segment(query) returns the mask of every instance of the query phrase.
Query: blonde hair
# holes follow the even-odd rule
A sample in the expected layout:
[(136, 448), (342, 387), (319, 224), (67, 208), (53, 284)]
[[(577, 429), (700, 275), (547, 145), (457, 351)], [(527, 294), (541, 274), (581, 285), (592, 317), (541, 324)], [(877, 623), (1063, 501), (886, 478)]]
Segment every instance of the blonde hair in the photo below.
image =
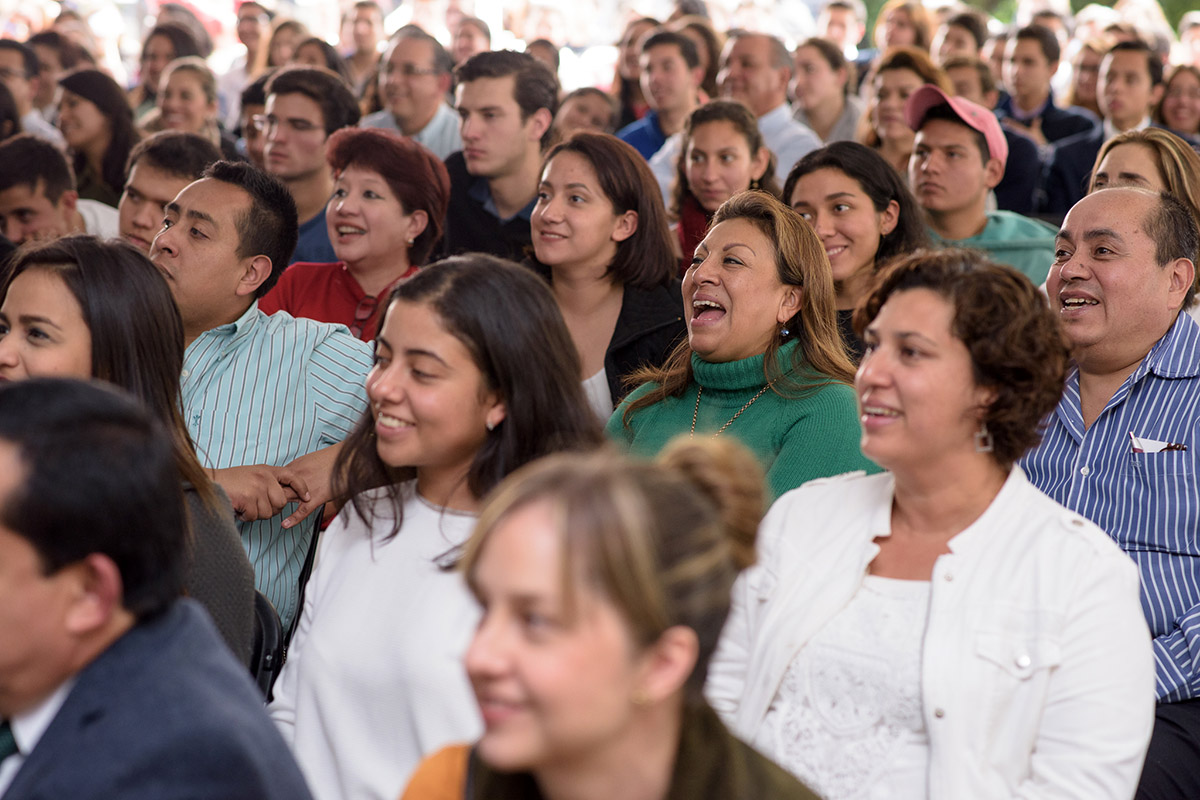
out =
[(516, 471), (498, 487), (485, 506), (459, 566), (476, 593), (475, 575), (489, 536), (513, 512), (536, 502), (547, 505), (561, 542), (563, 595), (570, 614), (583, 584), (592, 587), (613, 604), (627, 623), (631, 640), (641, 647), (649, 647), (668, 629), (680, 625), (694, 630), (699, 644), (697, 661), (685, 686), (685, 700), (699, 704), (709, 661), (729, 612), (732, 585), (739, 572), (755, 561), (755, 535), (765, 507), (764, 475), (754, 456), (734, 439), (678, 440), (663, 450), (654, 462), (636, 461), (610, 451), (554, 454)]

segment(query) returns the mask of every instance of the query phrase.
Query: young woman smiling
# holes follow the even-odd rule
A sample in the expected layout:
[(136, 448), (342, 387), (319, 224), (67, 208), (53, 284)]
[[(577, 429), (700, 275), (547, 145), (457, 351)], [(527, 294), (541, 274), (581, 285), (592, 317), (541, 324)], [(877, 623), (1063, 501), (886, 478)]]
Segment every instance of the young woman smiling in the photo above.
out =
[(466, 798), (472, 800), (570, 800), (582, 797), (638, 800), (816, 800), (800, 783), (728, 733), (701, 694), (709, 661), (729, 608), (730, 587), (737, 573), (755, 559), (754, 538), (763, 503), (761, 472), (751, 455), (730, 441), (683, 442), (650, 464), (604, 454), (551, 456), (503, 483), (483, 511), (463, 562), (467, 582), (485, 610), (464, 661), (486, 724), (478, 743), (446, 748), (423, 763), (401, 799)]
[(482, 723), (460, 663), (480, 613), (459, 575), (444, 570), (471, 533), (481, 499), (512, 470), (551, 452), (595, 447), (600, 438), (596, 420), (583, 399), (576, 353), (547, 286), (527, 269), (489, 256), (475, 254), (445, 260), (420, 271), (391, 291), (376, 345), (376, 364), (366, 380), (370, 408), (346, 442), (335, 470), (335, 493), (350, 502), (322, 536), (304, 607), (270, 710), (305, 773), (315, 796), (397, 798), (420, 759), (432, 750), (479, 735)]
[(876, 470), (859, 452), (860, 429), (850, 383), (854, 370), (838, 333), (834, 309), (833, 282), (824, 249), (810, 226), (779, 201), (761, 192), (743, 192), (721, 206), (706, 237), (698, 248), (682, 284), (689, 339), (680, 345), (663, 368), (640, 370), (633, 378), (645, 382), (625, 399), (607, 425), (608, 434), (641, 456), (657, 453), (676, 435), (734, 436), (753, 450), (766, 470), (773, 497), (812, 479), (858, 469)]
[(122, 90), (111, 77), (95, 69), (79, 69), (63, 76), (59, 81), (62, 90), (59, 102), (59, 126), (71, 154), (79, 196), (117, 207), (125, 179), (125, 167), (128, 156), (139, 137), (134, 125), (133, 116)]
[(872, 94), (867, 110), (860, 121), (858, 141), (876, 149), (901, 176), (906, 176), (915, 138), (915, 134), (904, 119), (904, 107), (908, 97), (924, 84), (933, 84), (947, 93), (952, 91), (949, 81), (942, 70), (935, 65), (924, 50), (913, 47), (896, 47), (885, 52), (881, 57), (871, 80)]
[(624, 379), (640, 365), (661, 365), (686, 331), (669, 227), (654, 178), (645, 161), (632, 147), (610, 135), (580, 133), (551, 150), (544, 163), (531, 225), (535, 263), (548, 278), (579, 355), (585, 391), (594, 410), (605, 421), (628, 389)]
[(374, 338), (381, 301), (391, 287), (424, 264), (440, 238), (450, 192), (448, 175), (442, 161), (416, 141), (379, 129), (344, 128), (329, 137), (325, 156), (335, 175), (334, 191), (325, 211), (330, 242), (339, 261), (327, 263), (299, 262), (291, 265), (258, 305), (267, 314), (282, 310), (295, 316), (346, 324), (357, 337), (368, 341)]
[(838, 326), (849, 353), (856, 363), (862, 359), (864, 345), (852, 326), (853, 309), (867, 293), (879, 269), (892, 258), (930, 245), (919, 206), (899, 174), (876, 151), (855, 142), (837, 142), (807, 154), (792, 169), (785, 184), (784, 194), (793, 209), (810, 223), (823, 245), (832, 270)]
[(687, 271), (696, 248), (706, 233), (712, 216), (721, 205), (739, 192), (755, 188), (779, 198), (780, 192), (775, 176), (776, 158), (766, 146), (755, 116), (747, 107), (736, 101), (716, 100), (697, 108), (690, 116), (683, 130), (670, 210), (675, 220), (682, 256), (680, 275)]
[(794, 54), (794, 76), (791, 86), (794, 102), (794, 118), (811, 128), (824, 143), (854, 139), (864, 106), (860, 98), (852, 93), (854, 67), (834, 44), (820, 38), (811, 38), (798, 45)]
[(173, 61), (164, 69), (156, 103), (156, 112), (146, 118), (142, 125), (143, 131), (178, 130), (202, 136), (220, 148), (224, 158), (228, 160), (243, 160), (238, 152), (235, 139), (225, 132), (218, 119), (217, 81), (215, 75), (200, 57), (184, 57)]

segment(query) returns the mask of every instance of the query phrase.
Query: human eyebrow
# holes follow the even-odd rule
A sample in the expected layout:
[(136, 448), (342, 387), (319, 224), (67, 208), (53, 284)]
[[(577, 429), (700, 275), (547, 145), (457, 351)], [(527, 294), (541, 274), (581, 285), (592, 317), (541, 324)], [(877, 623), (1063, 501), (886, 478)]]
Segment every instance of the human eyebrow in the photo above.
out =
[(23, 325), (27, 326), (37, 324), (48, 326), (60, 331), (62, 327), (58, 325), (53, 321), (46, 317), (38, 315), (32, 315), (26, 314), (18, 317), (18, 321)]
[(417, 348), (409, 348), (404, 351), (406, 356), (411, 358), (418, 357), (426, 357), (431, 358), (438, 362), (444, 366), (448, 366), (447, 362), (437, 354), (428, 350)]
[(1123, 242), (1123, 237), (1113, 229), (1105, 228), (1089, 229), (1083, 233), (1083, 241), (1095, 241), (1099, 239), (1111, 239), (1119, 242)]
[(727, 252), (733, 249), (740, 247), (744, 248), (750, 251), (753, 255), (757, 256), (757, 254), (752, 247), (747, 244), (738, 242), (732, 242), (727, 244), (723, 247), (723, 251)]
[(185, 215), (190, 219), (197, 220), (208, 223), (215, 228), (219, 228), (219, 226), (214, 218), (209, 214), (193, 209), (189, 209)]

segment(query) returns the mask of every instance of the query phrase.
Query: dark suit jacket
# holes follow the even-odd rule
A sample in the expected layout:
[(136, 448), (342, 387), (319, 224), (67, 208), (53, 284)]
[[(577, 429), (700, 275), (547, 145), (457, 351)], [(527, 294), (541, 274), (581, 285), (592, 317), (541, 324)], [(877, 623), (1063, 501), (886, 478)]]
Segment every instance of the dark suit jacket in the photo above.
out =
[(531, 246), (530, 219), (518, 216), (503, 222), (487, 211), (479, 201), (471, 197), (470, 191), (477, 178), (468, 172), (462, 152), (457, 150), (444, 160), (452, 186), (443, 235), (436, 248), (438, 258), (470, 252), (482, 252), (519, 262), (525, 257), (525, 250)]
[(1061, 218), (1085, 195), (1092, 168), (1104, 141), (1103, 127), (1097, 126), (1093, 130), (1062, 140), (1055, 146), (1054, 151), (1045, 168), (1043, 183), (1044, 194), (1038, 204), (1039, 214)]
[[(1061, 108), (1053, 104), (1053, 96), (1051, 102), (1040, 115), (1043, 134), (1048, 142), (1053, 144), (1068, 137), (1088, 132), (1101, 123), (1090, 111), (1077, 107)], [(996, 113), (1002, 119), (1013, 116), (1013, 102), (1011, 97), (1006, 96), (997, 103)]]
[(290, 752), (265, 713), (261, 697), (244, 666), (237, 663), (198, 604), (185, 598), (162, 614), (133, 628), (78, 674), (78, 681), (44, 734), (17, 773), (4, 800), (113, 800), (183, 800), (308, 800), (311, 796)]

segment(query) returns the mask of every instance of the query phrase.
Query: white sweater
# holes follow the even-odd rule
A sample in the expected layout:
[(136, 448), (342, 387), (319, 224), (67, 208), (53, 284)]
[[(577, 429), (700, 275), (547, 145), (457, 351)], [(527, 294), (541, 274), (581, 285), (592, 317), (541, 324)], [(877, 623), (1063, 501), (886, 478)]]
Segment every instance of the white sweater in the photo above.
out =
[(474, 527), (475, 516), (438, 508), (418, 496), (412, 481), (402, 487), (405, 498), (402, 530), (390, 542), (372, 534), (349, 507), (323, 535), (298, 626), (269, 710), (285, 739), (289, 742), (316, 799), (398, 798), (421, 758), (447, 744), (475, 740), (483, 730), (477, 707), (461, 662), (480, 613), (460, 574), (439, 569), (437, 559), (466, 541)]

